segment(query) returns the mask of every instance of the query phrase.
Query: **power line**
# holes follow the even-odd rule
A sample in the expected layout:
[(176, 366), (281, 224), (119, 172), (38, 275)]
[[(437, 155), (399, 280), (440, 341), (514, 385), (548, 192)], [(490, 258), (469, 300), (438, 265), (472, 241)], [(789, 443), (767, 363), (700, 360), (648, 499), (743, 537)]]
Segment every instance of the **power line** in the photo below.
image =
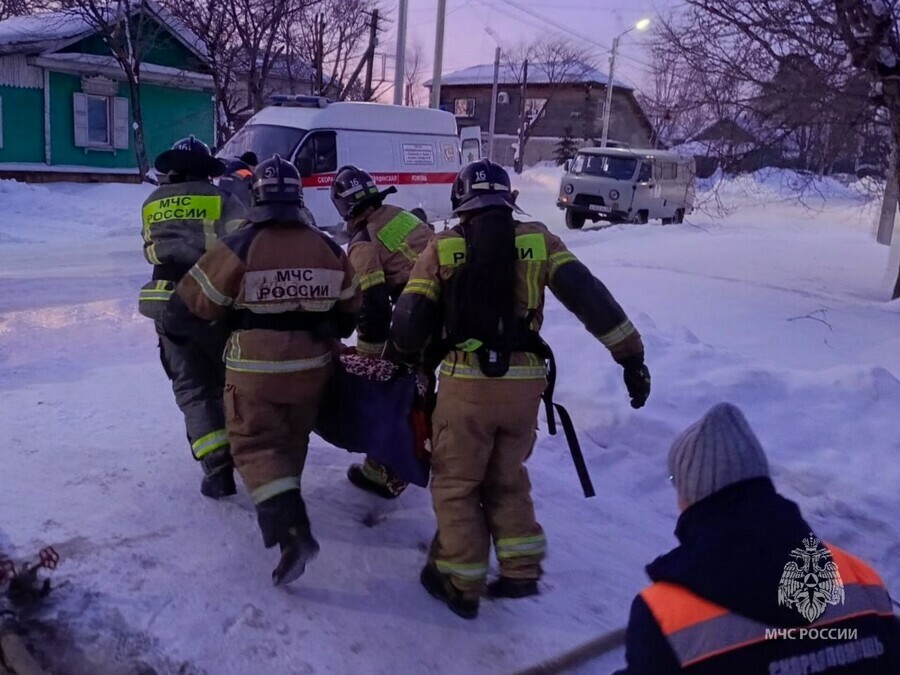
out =
[[(513, 0), (498, 0), (527, 14), (541, 23), (535, 24), (519, 16), (511, 15), (512, 18), (526, 25), (543, 31), (547, 31), (547, 25), (554, 27), (556, 31), (589, 43), (603, 50), (596, 56), (603, 56), (611, 53), (611, 48), (570, 28), (526, 7)], [(642, 66), (652, 71), (653, 66), (636, 58), (620, 53), (617, 56)], [(488, 0), (476, 0), (481, 4), (491, 9), (495, 9)]]

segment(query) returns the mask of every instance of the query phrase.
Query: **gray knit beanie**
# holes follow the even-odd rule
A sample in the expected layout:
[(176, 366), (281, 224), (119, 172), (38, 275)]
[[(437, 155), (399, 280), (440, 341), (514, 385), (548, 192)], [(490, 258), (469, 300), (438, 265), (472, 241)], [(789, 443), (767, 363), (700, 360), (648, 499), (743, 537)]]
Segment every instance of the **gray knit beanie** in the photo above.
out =
[(669, 454), (668, 465), (669, 471), (680, 498), (688, 504), (692, 504), (734, 483), (749, 479), (769, 476), (769, 468), (764, 451), (741, 411), (731, 403), (719, 403), (712, 408), (698, 421), (692, 425), (675, 440)]

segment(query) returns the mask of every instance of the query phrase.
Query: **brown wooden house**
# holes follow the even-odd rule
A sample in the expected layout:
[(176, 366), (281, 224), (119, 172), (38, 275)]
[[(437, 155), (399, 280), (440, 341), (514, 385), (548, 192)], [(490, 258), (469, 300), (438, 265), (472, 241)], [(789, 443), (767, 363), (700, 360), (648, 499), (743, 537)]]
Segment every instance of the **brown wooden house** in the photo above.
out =
[[(553, 159), (556, 147), (562, 137), (571, 136), (579, 146), (592, 145), (601, 138), (603, 113), (607, 90), (607, 76), (599, 71), (583, 64), (533, 64), (529, 65), (528, 82), (525, 92), (527, 114), (533, 122), (532, 134), (526, 145), (525, 164), (529, 165)], [(440, 107), (455, 114), (460, 127), (480, 126), (485, 140), (489, 126), (494, 65), (486, 64), (442, 75)], [(522, 68), (515, 64), (504, 64), (500, 66), (495, 137), (494, 160), (511, 166), (517, 133), (522, 96), (521, 79)], [(609, 138), (632, 147), (648, 147), (653, 130), (650, 121), (636, 100), (633, 89), (618, 81), (614, 85)], [(424, 85), (430, 88), (430, 81)]]

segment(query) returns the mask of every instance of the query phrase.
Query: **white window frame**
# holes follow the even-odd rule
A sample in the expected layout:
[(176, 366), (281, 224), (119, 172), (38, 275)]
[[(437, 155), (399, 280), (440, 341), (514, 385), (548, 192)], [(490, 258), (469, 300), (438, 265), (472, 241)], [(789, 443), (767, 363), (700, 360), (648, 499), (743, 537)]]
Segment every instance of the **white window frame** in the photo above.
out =
[[(124, 97), (116, 97), (101, 93), (76, 92), (74, 96), (74, 124), (75, 146), (88, 151), (110, 152), (114, 153), (118, 150), (127, 150), (130, 146), (131, 131), (129, 124), (129, 100)], [(90, 141), (90, 99), (101, 99), (105, 102), (107, 118), (107, 142)]]
[(545, 111), (548, 102), (548, 98), (526, 98), (525, 103), (525, 115), (526, 119), (535, 120), (539, 118)]
[[(113, 149), (113, 127), (112, 114), (113, 100), (111, 97), (92, 94), (86, 94), (87, 104), (87, 123), (88, 127), (87, 136), (87, 147), (94, 149)], [(103, 101), (106, 112), (106, 134), (107, 140), (103, 142), (92, 141), (90, 137), (91, 119), (91, 100), (99, 100)]]
[[(463, 98), (456, 98), (454, 101), (454, 115), (459, 118), (471, 119), (475, 117), (476, 109), (476, 99), (473, 97), (467, 97)], [(461, 109), (460, 103), (464, 103), (465, 107)]]

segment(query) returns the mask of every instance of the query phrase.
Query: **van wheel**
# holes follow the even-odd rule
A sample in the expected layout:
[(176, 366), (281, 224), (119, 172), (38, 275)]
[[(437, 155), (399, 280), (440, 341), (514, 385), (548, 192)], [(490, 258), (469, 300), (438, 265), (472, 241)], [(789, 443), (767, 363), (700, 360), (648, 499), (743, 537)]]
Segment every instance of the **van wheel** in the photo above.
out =
[(661, 224), (664, 225), (669, 225), (674, 223), (676, 218), (672, 217), (670, 218), (661, 218)]
[(565, 223), (568, 229), (576, 229), (580, 230), (584, 227), (586, 220), (586, 216), (583, 214), (575, 212), (574, 210), (568, 209), (565, 216)]
[(636, 213), (631, 222), (635, 224), (647, 224), (649, 220), (649, 212), (646, 210), (641, 210)]
[(673, 221), (674, 223), (679, 224), (683, 223), (684, 221), (685, 212), (684, 209), (677, 209)]

